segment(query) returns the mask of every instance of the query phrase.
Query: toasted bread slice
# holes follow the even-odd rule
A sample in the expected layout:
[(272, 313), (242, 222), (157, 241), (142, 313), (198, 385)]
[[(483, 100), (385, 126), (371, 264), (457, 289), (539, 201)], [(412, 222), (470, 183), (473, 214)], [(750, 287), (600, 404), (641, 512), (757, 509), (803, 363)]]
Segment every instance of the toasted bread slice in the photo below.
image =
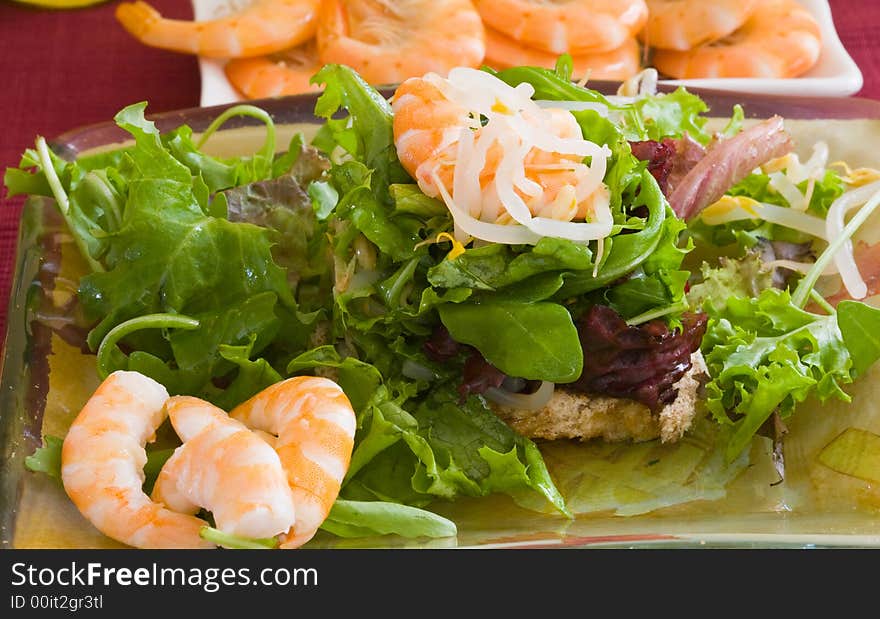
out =
[(585, 440), (600, 438), (610, 442), (621, 441), (644, 441), (660, 438), (662, 442), (674, 442), (680, 439), (691, 425), (700, 404), (700, 390), (707, 376), (707, 369), (702, 354), (698, 351), (691, 356), (692, 367), (675, 385), (678, 391), (676, 399), (656, 413), (642, 403), (628, 399), (594, 395), (557, 388), (549, 402), (542, 408), (536, 411), (519, 410), (504, 406), (492, 405), (497, 415), (516, 431), (529, 438), (552, 439), (564, 438)]

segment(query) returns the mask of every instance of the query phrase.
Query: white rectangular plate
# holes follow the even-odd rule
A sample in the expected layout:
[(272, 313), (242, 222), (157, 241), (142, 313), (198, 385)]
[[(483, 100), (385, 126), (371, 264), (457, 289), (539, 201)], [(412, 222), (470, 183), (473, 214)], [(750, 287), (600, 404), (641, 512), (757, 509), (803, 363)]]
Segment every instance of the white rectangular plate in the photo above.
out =
[[(758, 79), (736, 78), (684, 80), (669, 80), (662, 83), (721, 90), (778, 95), (822, 96), (847, 96), (858, 92), (862, 88), (863, 79), (861, 71), (844, 47), (837, 34), (827, 0), (797, 0), (815, 16), (821, 25), (823, 41), (822, 50), (817, 65), (802, 77), (789, 79)], [(223, 68), (226, 61), (214, 59), (200, 58), (199, 63), (202, 82), (201, 87), (201, 106), (208, 106), (241, 101), (242, 97), (227, 81)], [(249, 3), (249, 0), (192, 0), (196, 20), (212, 19), (228, 13)]]

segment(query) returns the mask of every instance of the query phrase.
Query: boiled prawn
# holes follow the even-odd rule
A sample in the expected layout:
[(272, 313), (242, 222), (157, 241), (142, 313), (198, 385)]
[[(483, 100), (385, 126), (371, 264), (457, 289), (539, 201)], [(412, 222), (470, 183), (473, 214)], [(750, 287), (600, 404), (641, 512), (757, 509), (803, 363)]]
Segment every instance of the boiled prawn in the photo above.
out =
[(296, 514), (294, 526), (281, 537), (281, 548), (296, 548), (310, 540), (328, 514), (338, 494), (350, 461), (356, 424), (354, 412), (345, 394), (335, 382), (320, 377), (294, 377), (270, 386), (234, 409), (229, 415), (247, 426), (276, 436), (275, 449), (282, 463), (293, 498)]
[(727, 37), (714, 42), (705, 44), (689, 51), (656, 50), (652, 60), (660, 72), (678, 79), (707, 78), (792, 78), (804, 73), (817, 63), (821, 49), (821, 35), (819, 25), (813, 16), (795, 0), (768, 0), (762, 2), (742, 27)]
[(317, 12), (321, 0), (256, 0), (250, 5), (240, 11), (228, 16), (206, 21), (190, 21), (165, 18), (146, 2), (139, 0), (135, 2), (123, 2), (116, 8), (116, 16), (126, 30), (144, 44), (173, 51), (195, 54), (206, 57), (229, 58), (253, 57), (273, 53), (299, 45), (313, 36), (315, 31)]
[(233, 535), (252, 538), (268, 538), (288, 531), (296, 519), (293, 500), (281, 462), (273, 447), (241, 423), (209, 403), (194, 397), (176, 396), (167, 401), (166, 408), (173, 427), (183, 442), (162, 468), (154, 486), (152, 497), (177, 512), (195, 514), (203, 507), (212, 513), (217, 529)]
[(603, 181), (608, 150), (584, 139), (581, 128), (569, 110), (540, 107), (530, 98), (533, 91), (526, 83), (514, 88), (485, 72), (471, 69), (455, 69), (447, 79), (433, 74), (407, 80), (396, 91), (392, 101), (394, 138), (399, 160), (427, 196), (442, 197), (452, 213), (458, 231), (492, 242), (533, 243), (543, 235), (582, 240), (601, 238), (610, 233), (609, 192)]
[(247, 58), (232, 59), (224, 67), (225, 74), (233, 86), (248, 98), (255, 99), (320, 91), (320, 85), (310, 83), (310, 79), (320, 68), (316, 50), (311, 41), (298, 47), (277, 54)]
[[(635, 39), (629, 37), (621, 47), (605, 52), (572, 56), (574, 76), (579, 77), (587, 75), (592, 79), (607, 80), (626, 80), (640, 71), (640, 49)], [(486, 54), (485, 63), (496, 69), (502, 69), (518, 66), (534, 66), (551, 68), (555, 66), (558, 55), (535, 48), (527, 47), (515, 40), (491, 28), (486, 28)]]
[(649, 17), (639, 37), (645, 44), (655, 48), (678, 50), (688, 50), (726, 37), (742, 26), (758, 6), (758, 0), (717, 0), (709, 3), (704, 0), (646, 0), (649, 12)]
[(486, 25), (524, 44), (555, 54), (567, 53), (578, 54), (605, 52), (619, 48), (630, 38), (640, 31), (648, 17), (648, 10), (644, 0), (616, 0), (612, 2), (597, 0), (475, 0), (475, 4)]
[(64, 441), (62, 451), (62, 478), (65, 491), (82, 514), (105, 535), (123, 543), (140, 548), (213, 548), (214, 544), (201, 538), (199, 531), (209, 523), (192, 515), (178, 513), (149, 498), (142, 489), (145, 477), (143, 469), (146, 459), (145, 444), (152, 439), (166, 416), (164, 405), (169, 395), (162, 385), (137, 372), (117, 371), (104, 380), (75, 419)]
[(401, 82), (410, 77), (430, 72), (446, 73), (455, 66), (477, 67), (482, 62), (485, 52), (483, 25), (470, 0), (324, 0), (320, 9), (316, 37), (321, 64), (334, 63), (351, 66), (370, 84), (388, 84)]

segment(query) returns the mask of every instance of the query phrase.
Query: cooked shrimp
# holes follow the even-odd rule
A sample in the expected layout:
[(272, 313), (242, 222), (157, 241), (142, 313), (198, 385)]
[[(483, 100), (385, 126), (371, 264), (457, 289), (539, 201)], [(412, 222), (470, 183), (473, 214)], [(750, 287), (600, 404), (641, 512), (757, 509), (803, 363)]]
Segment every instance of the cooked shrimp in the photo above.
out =
[(372, 85), (398, 83), (410, 77), (430, 72), (445, 74), (456, 66), (476, 67), (482, 62), (485, 51), (483, 25), (470, 0), (325, 0), (320, 8), (316, 38), (321, 64), (336, 63), (351, 66)]
[(310, 83), (310, 79), (320, 68), (315, 47), (311, 41), (298, 47), (276, 54), (251, 58), (232, 59), (225, 66), (224, 70), (231, 84), (247, 98), (252, 99), (289, 95), (320, 91), (320, 85)]
[(678, 50), (688, 50), (720, 39), (732, 33), (743, 25), (752, 14), (759, 4), (758, 0), (717, 0), (709, 3), (704, 0), (646, 0), (649, 12), (648, 20), (638, 37), (646, 44), (655, 48)]
[[(603, 183), (605, 150), (584, 140), (580, 127), (571, 112), (553, 108), (541, 109), (529, 98), (529, 94), (508, 86), (496, 78), (482, 71), (456, 69), (447, 81), (433, 74), (409, 79), (398, 87), (392, 102), (394, 139), (400, 161), (426, 194), (433, 197), (451, 194), (453, 201), (468, 209), (470, 216), (485, 222), (510, 223), (510, 202), (522, 200), (532, 216), (568, 222), (576, 219), (597, 218), (597, 207), (607, 206), (608, 191)], [(522, 140), (527, 137), (542, 144), (523, 150)], [(583, 162), (587, 152), (594, 158), (591, 166)], [(490, 119), (484, 127), (476, 120), (482, 116)], [(462, 158), (462, 148), (471, 153)]]
[(643, 26), (648, 16), (648, 10), (644, 0), (617, 0), (612, 2), (600, 0), (475, 0), (475, 4), (485, 24), (524, 44), (557, 54), (565, 53), (578, 54), (606, 52), (621, 47), (628, 38), (632, 38)]
[(281, 548), (297, 548), (311, 539), (328, 514), (338, 494), (350, 461), (356, 424), (355, 415), (350, 403), (338, 385), (328, 379), (316, 377), (294, 377), (270, 386), (233, 410), (230, 415), (247, 426), (278, 436), (275, 447), (287, 476), (296, 511), (296, 520), (293, 527), (281, 538)]
[[(626, 80), (640, 71), (640, 47), (634, 38), (628, 38), (621, 47), (607, 52), (577, 55), (572, 56), (574, 76), (579, 77), (589, 74), (591, 79), (608, 80)], [(486, 54), (485, 63), (494, 68), (499, 69), (525, 65), (551, 68), (555, 66), (558, 56), (549, 52), (525, 46), (519, 42), (491, 28), (486, 28)]]
[(228, 16), (206, 21), (189, 21), (164, 18), (148, 3), (139, 0), (135, 2), (123, 2), (116, 8), (116, 16), (128, 32), (144, 44), (173, 51), (220, 58), (235, 58), (259, 56), (276, 52), (299, 45), (313, 36), (315, 31), (317, 11), (321, 0), (254, 0), (250, 6)]
[(116, 371), (100, 385), (73, 422), (64, 441), (62, 451), (62, 479), (66, 492), (81, 513), (104, 534), (122, 543), (141, 548), (212, 548), (214, 544), (202, 539), (198, 533), (209, 523), (192, 515), (177, 513), (150, 499), (142, 490), (146, 459), (145, 444), (154, 438), (156, 430), (166, 417), (164, 405), (169, 395), (162, 385), (136, 372)]
[(165, 405), (173, 427), (183, 442), (164, 465), (155, 483), (152, 498), (177, 512), (193, 514), (203, 507), (212, 513), (217, 528), (230, 534), (253, 538), (268, 538), (288, 531), (295, 521), (293, 498), (279, 456), (269, 444), (239, 421), (231, 418), (222, 410), (198, 398), (179, 396), (168, 399)]
[(814, 17), (795, 0), (768, 0), (759, 3), (758, 7), (741, 28), (723, 39), (706, 44), (689, 51), (656, 50), (652, 60), (660, 72), (678, 79), (751, 77), (756, 78), (792, 78), (805, 73), (817, 62), (821, 48), (820, 28)]

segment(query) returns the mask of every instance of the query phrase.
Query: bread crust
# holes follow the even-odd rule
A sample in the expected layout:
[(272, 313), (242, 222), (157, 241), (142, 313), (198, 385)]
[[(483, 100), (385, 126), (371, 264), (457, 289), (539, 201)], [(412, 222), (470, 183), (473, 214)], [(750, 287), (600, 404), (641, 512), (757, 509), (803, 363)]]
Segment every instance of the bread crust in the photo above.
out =
[(523, 436), (540, 439), (576, 439), (585, 440), (600, 438), (609, 442), (632, 441), (639, 442), (660, 438), (663, 443), (678, 441), (689, 428), (699, 408), (701, 389), (707, 377), (707, 369), (702, 354), (698, 351), (691, 356), (692, 368), (674, 385), (678, 392), (676, 399), (656, 413), (642, 403), (629, 399), (581, 393), (558, 387), (549, 402), (538, 411), (528, 411), (492, 404), (493, 409), (500, 418)]

